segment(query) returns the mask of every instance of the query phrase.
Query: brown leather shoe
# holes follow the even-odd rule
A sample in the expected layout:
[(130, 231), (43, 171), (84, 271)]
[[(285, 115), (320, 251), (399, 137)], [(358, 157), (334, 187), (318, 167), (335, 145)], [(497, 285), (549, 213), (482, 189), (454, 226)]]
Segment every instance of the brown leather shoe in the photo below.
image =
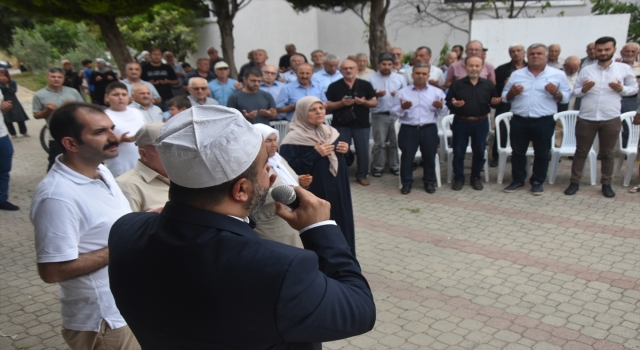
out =
[(364, 186), (368, 186), (370, 185), (370, 181), (369, 180), (365, 178), (366, 179), (357, 179), (357, 182)]

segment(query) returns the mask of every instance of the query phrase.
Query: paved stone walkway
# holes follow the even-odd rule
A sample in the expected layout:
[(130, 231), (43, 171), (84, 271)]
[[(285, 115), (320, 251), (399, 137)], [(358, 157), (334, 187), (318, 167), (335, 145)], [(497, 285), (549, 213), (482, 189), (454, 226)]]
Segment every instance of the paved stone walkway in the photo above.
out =
[[(430, 196), (417, 184), (410, 195), (402, 196), (397, 189), (397, 177), (387, 173), (380, 179), (372, 178), (372, 186), (363, 187), (354, 182), (352, 187), (357, 235), (357, 246), (360, 262), (374, 292), (378, 313), (375, 329), (364, 335), (323, 345), (328, 349), (640, 349), (640, 195), (627, 193), (619, 176), (615, 181), (616, 199), (605, 199), (599, 192), (599, 186), (590, 186), (585, 182), (576, 196), (568, 197), (561, 193), (568, 184), (570, 160), (561, 162), (556, 185), (545, 185), (545, 195), (535, 198), (526, 189), (506, 195), (495, 182), (497, 169), (491, 168), (491, 183), (482, 191), (475, 191), (467, 185), (458, 193), (445, 186)], [(27, 125), (33, 137), (14, 139), (15, 153), (9, 199), (23, 209), (17, 212), (0, 212), (0, 349), (67, 349), (59, 333), (61, 323), (55, 285), (47, 285), (37, 276), (33, 243), (33, 230), (28, 216), (30, 200), (35, 187), (44, 175), (47, 159), (36, 137), (44, 122), (32, 120)], [(31, 108), (30, 95), (22, 94), (24, 107)], [(511, 180), (506, 174), (505, 185)]]

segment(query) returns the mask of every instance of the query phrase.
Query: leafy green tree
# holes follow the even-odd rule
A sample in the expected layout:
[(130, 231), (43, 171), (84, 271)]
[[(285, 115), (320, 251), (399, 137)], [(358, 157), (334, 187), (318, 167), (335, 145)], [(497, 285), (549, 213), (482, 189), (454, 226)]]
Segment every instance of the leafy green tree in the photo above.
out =
[(70, 60), (75, 70), (80, 70), (84, 68), (81, 63), (83, 59), (89, 59), (93, 60), (96, 58), (102, 58), (108, 61), (111, 61), (105, 54), (107, 49), (103, 41), (97, 39), (95, 35), (91, 33), (90, 27), (83, 23), (77, 24), (78, 36), (77, 45), (66, 53), (60, 56), (61, 58)]
[(27, 64), (28, 68), (37, 72), (48, 68), (51, 62), (51, 48), (49, 43), (37, 32), (31, 31), (27, 29), (17, 28), (14, 33), (13, 38), (13, 44), (10, 50), (19, 60)]
[[(377, 59), (379, 54), (386, 51), (387, 43), (387, 34), (385, 20), (390, 8), (391, 0), (346, 0), (342, 1), (334, 0), (287, 0), (295, 10), (301, 11), (305, 11), (313, 7), (327, 11), (342, 12), (349, 10), (353, 11), (363, 22), (367, 26), (368, 32), (368, 41), (370, 53), (370, 66), (377, 68)], [(368, 17), (365, 15), (368, 10)]]
[(631, 14), (628, 31), (627, 40), (631, 42), (638, 42), (640, 39), (640, 7), (634, 3), (623, 2), (611, 0), (591, 0), (593, 5), (591, 12), (598, 15), (613, 14), (627, 14), (625, 13)]
[(0, 3), (0, 49), (8, 51), (13, 44), (13, 36), (15, 29), (19, 28), (32, 29), (36, 23), (50, 23), (51, 19), (44, 19), (25, 14), (10, 8)]
[(118, 25), (127, 43), (133, 48), (138, 51), (148, 50), (153, 47), (157, 47), (165, 51), (170, 51), (174, 53), (180, 61), (183, 61), (188, 54), (197, 50), (197, 43), (198, 35), (195, 29), (203, 25), (203, 20), (196, 20), (196, 14), (194, 10), (182, 8), (173, 4), (167, 3), (152, 6), (147, 12), (133, 16), (119, 19)]
[(90, 20), (96, 23), (100, 28), (103, 39), (114, 58), (121, 72), (124, 72), (126, 63), (132, 59), (126, 43), (119, 29), (116, 21), (118, 17), (130, 16), (144, 12), (154, 5), (166, 1), (158, 0), (116, 0), (112, 1), (88, 0), (0, 0), (0, 3), (26, 14), (54, 18), (62, 18), (74, 21)]

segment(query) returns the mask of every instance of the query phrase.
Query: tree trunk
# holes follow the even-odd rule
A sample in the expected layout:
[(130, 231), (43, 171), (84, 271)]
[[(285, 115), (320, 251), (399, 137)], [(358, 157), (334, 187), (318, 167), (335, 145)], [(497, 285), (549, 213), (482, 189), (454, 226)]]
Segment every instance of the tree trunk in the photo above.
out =
[[(125, 41), (117, 25), (115, 17), (104, 15), (93, 15), (93, 19), (99, 26), (101, 30), (102, 36), (118, 67), (121, 77), (125, 72), (125, 67), (127, 63), (132, 61), (132, 58)], [(102, 56), (102, 54), (96, 53)]]
[(233, 21), (235, 14), (230, 11), (230, 1), (237, 1), (235, 0), (220, 0), (216, 1), (213, 1), (215, 14), (216, 15), (221, 37), (221, 45), (224, 61), (229, 65), (230, 75), (232, 78), (237, 79), (237, 69), (235, 64), (234, 53), (235, 46), (234, 42), (233, 31), (234, 26)]
[(370, 62), (371, 66), (374, 70), (378, 70), (378, 56), (382, 53), (386, 52), (387, 40), (387, 35), (385, 23), (385, 19), (388, 11), (388, 4), (389, 0), (371, 0), (369, 27), (369, 38), (368, 42), (370, 51)]
[(476, 0), (472, 0), (471, 3), (469, 11), (469, 36), (471, 33), (471, 23), (473, 19), (475, 11), (476, 5)]

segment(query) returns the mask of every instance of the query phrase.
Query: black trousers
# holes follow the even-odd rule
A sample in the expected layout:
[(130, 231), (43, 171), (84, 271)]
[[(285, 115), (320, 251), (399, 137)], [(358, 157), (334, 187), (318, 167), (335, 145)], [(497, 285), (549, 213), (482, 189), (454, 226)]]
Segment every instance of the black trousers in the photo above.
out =
[[(10, 135), (12, 136), (16, 136), (16, 130), (13, 124), (13, 122), (7, 121), (5, 118), (5, 121), (4, 121)], [(27, 132), (25, 121), (19, 121), (15, 123), (19, 124), (18, 125), (20, 134), (26, 134)]]
[(401, 151), (400, 168), (400, 174), (402, 185), (412, 185), (413, 181), (413, 163), (418, 147), (421, 151), (423, 162), (423, 184), (436, 184), (437, 180), (435, 170), (435, 156), (437, 152), (438, 141), (437, 127), (435, 123), (426, 125), (420, 128), (414, 126), (402, 124), (398, 136), (398, 145)]
[(530, 142), (532, 142), (535, 154), (530, 183), (538, 183), (542, 184), (546, 180), (550, 158), (550, 153), (552, 138), (556, 123), (552, 116), (546, 116), (538, 118), (525, 118), (513, 115), (510, 125), (510, 140), (513, 151), (512, 156), (512, 176), (513, 182), (525, 182), (527, 176), (526, 169), (526, 153)]

